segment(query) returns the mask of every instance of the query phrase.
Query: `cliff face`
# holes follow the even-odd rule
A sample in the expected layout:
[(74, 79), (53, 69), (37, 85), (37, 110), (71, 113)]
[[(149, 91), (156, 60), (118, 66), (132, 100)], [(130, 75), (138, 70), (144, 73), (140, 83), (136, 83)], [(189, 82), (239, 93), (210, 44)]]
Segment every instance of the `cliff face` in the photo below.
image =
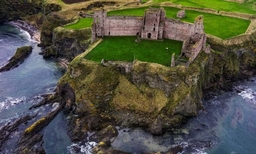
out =
[(73, 139), (79, 138), (85, 132), (89, 130), (101, 129), (107, 126), (108, 124), (128, 126), (140, 126), (154, 134), (161, 134), (164, 130), (179, 126), (189, 117), (197, 115), (202, 106), (203, 91), (214, 88), (219, 90), (229, 89), (228, 85), (233, 81), (254, 75), (255, 73), (256, 59), (255, 48), (252, 44), (248, 47), (246, 43), (245, 47), (231, 49), (223, 47), (221, 51), (214, 50), (209, 54), (201, 52), (195, 60), (188, 68), (181, 65), (174, 67), (167, 67), (157, 64), (135, 61), (133, 63), (117, 62), (108, 62), (101, 64), (86, 60), (82, 55), (75, 58), (71, 63), (68, 70), (58, 84), (69, 83), (74, 90), (76, 95), (76, 114), (81, 115), (80, 119), (74, 118), (72, 124), (73, 128), (71, 132)]
[[(60, 81), (59, 84), (68, 83), (75, 90), (77, 107), (76, 110), (77, 114), (83, 115), (87, 113), (86, 115), (76, 120), (83, 129), (75, 128), (71, 130), (76, 134), (80, 134), (85, 129), (97, 129), (104, 128), (108, 123), (119, 124), (125, 126), (138, 126), (143, 127), (154, 134), (161, 134), (163, 130), (180, 125), (187, 117), (195, 116), (202, 107), (201, 98), (202, 100), (202, 85), (205, 77), (203, 74), (208, 65), (208, 55), (202, 53), (198, 59), (188, 69), (184, 66), (171, 67), (167, 67), (157, 64), (136, 61), (132, 63), (116, 62), (114, 63), (108, 62), (104, 65), (83, 59), (80, 55), (72, 61), (67, 72)], [(73, 127), (79, 127), (77, 125)]]
[(91, 34), (91, 30), (90, 28), (86, 29), (75, 30), (67, 29), (60, 27), (58, 27), (53, 30), (51, 45), (46, 51), (45, 49), (44, 57), (49, 56), (60, 57), (68, 59), (70, 61), (76, 57), (79, 54), (85, 51), (88, 47), (90, 43)]

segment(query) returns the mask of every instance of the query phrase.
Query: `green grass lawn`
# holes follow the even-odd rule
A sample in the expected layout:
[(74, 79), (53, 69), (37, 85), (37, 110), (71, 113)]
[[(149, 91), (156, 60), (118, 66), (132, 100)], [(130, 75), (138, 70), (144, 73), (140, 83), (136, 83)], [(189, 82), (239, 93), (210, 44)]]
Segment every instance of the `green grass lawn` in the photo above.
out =
[[(199, 11), (186, 10), (186, 17), (181, 20), (192, 23), (193, 23), (195, 18), (199, 15), (203, 15), (204, 16), (204, 20), (205, 32), (219, 37), (223, 39), (229, 38), (244, 33), (247, 29), (251, 21), (242, 19), (223, 16), (206, 13), (198, 12)], [(146, 8), (147, 10), (147, 7), (143, 7), (141, 8), (135, 8), (131, 9), (119, 10), (108, 12), (109, 17), (110, 16), (116, 15), (137, 16), (143, 16), (145, 11)], [(166, 7), (165, 8), (166, 12), (166, 16), (169, 18), (176, 18), (176, 15), (179, 10), (178, 8)]]
[[(180, 55), (182, 46), (182, 42), (178, 41), (170, 40), (158, 41), (146, 40), (142, 40), (139, 42), (135, 42), (136, 37), (120, 36), (117, 37), (104, 37), (103, 41), (97, 46), (88, 54), (87, 54), (85, 58), (91, 60), (99, 62), (103, 59), (107, 60), (120, 61), (126, 61), (130, 62), (134, 60), (135, 59), (142, 61), (158, 63), (166, 66), (170, 66), (171, 59), (172, 53), (175, 53), (176, 57)], [(166, 47), (168, 47), (168, 50), (166, 50)]]
[(205, 31), (207, 34), (211, 34), (219, 37), (223, 39), (225, 39), (245, 33), (247, 29), (250, 24), (250, 22), (251, 21), (242, 19), (229, 17), (217, 15), (205, 13), (194, 11), (186, 11), (186, 16), (183, 20), (182, 18), (183, 21), (192, 22), (190, 23), (194, 22), (195, 17), (199, 15), (203, 15), (204, 17), (204, 25)]
[(256, 12), (256, 0), (254, 0), (247, 2), (241, 3), (230, 2), (223, 0), (152, 0), (156, 3), (165, 2), (171, 2), (185, 6), (195, 7), (200, 8), (209, 8), (217, 10), (225, 11), (230, 12), (238, 12), (242, 13), (255, 14)]
[(92, 24), (93, 20), (93, 18), (81, 18), (83, 19), (78, 19), (80, 20), (76, 23), (64, 26), (64, 28), (72, 29), (76, 30), (84, 28), (90, 28)]

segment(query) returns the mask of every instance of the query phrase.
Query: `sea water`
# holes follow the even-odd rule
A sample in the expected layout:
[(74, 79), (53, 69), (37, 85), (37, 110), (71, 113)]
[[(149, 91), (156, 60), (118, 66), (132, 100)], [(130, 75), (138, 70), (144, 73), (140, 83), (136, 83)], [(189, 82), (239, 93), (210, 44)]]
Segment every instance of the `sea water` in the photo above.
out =
[[(58, 81), (62, 74), (55, 62), (52, 60), (44, 60), (40, 54), (41, 48), (37, 46), (38, 42), (31, 40), (31, 36), (27, 32), (7, 24), (2, 24), (0, 27), (0, 66), (4, 66), (13, 55), (18, 47), (31, 45), (33, 48), (31, 55), (19, 66), (9, 71), (0, 73), (0, 127), (21, 117), (28, 114), (32, 115), (37, 113), (41, 117), (46, 115), (53, 107), (46, 108), (42, 107), (34, 110), (29, 110), (30, 107), (42, 99), (41, 95), (45, 93), (52, 93)], [(67, 149), (67, 146), (72, 144), (67, 136), (66, 128), (67, 126), (65, 118), (63, 114), (59, 114), (45, 129), (42, 133), (44, 134), (45, 138), (44, 146), (47, 153), (66, 153)], [(20, 134), (28, 126), (24, 126), (11, 134), (10, 138), (2, 147), (0, 152), (11, 153), (14, 151), (17, 146), (17, 141)], [(52, 139), (54, 135), (56, 139), (51, 141), (59, 140), (52, 145), (48, 139)]]

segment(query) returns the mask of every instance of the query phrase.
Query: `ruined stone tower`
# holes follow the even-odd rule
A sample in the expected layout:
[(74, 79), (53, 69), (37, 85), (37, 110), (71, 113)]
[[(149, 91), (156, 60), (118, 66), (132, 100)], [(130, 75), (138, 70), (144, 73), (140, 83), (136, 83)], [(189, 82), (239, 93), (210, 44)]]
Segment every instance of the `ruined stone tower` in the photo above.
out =
[(148, 39), (155, 39), (155, 40), (159, 39), (163, 39), (163, 33), (165, 17), (165, 10), (161, 8), (162, 9), (154, 8), (150, 8), (145, 11), (145, 15), (143, 19), (143, 25), (141, 33), (141, 38)]

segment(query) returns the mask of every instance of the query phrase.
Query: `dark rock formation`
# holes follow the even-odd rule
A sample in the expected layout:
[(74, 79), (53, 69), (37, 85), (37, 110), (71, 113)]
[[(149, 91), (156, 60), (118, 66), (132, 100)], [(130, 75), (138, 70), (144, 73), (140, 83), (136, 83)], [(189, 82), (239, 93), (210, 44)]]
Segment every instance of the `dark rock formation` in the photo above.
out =
[(18, 129), (18, 126), (29, 121), (30, 120), (36, 116), (25, 115), (27, 116), (24, 116), (13, 122), (9, 123), (4, 126), (0, 128), (0, 150), (2, 146), (5, 141), (8, 140), (8, 139), (12, 132), (13, 132)]
[(27, 58), (30, 54), (32, 51), (32, 47), (30, 46), (26, 46), (18, 48), (16, 52), (13, 57), (9, 60), (7, 64), (1, 68), (0, 67), (0, 72), (7, 71), (8, 71), (17, 67), (22, 63), (24, 62), (25, 58)]
[(45, 153), (42, 147), (42, 139), (43, 135), (39, 132), (43, 129), (51, 122), (60, 111), (64, 109), (68, 111), (72, 110), (75, 99), (74, 93), (71, 87), (67, 84), (63, 84), (58, 87), (56, 93), (47, 95), (41, 102), (35, 105), (30, 108), (35, 108), (45, 104), (51, 104), (55, 102), (59, 102), (59, 106), (53, 111), (49, 113), (45, 116), (41, 118), (28, 127), (26, 128), (19, 141), (18, 142), (18, 148), (16, 149), (16, 153), (24, 154), (31, 153)]
[(86, 29), (75, 30), (67, 29), (60, 27), (56, 28), (55, 28), (53, 32), (52, 45), (49, 47), (48, 47), (45, 49), (43, 54), (44, 58), (51, 57), (59, 57), (64, 58), (70, 61), (78, 55), (83, 52), (87, 49), (90, 43), (91, 32), (90, 28)]
[(41, 39), (40, 37), (41, 42), (41, 46), (44, 47), (50, 46), (52, 43), (53, 32), (54, 28), (58, 27), (59, 26), (64, 25), (72, 21), (68, 20), (63, 16), (57, 13), (53, 12), (54, 13), (51, 13), (46, 16), (45, 17), (42, 25), (41, 34)]

